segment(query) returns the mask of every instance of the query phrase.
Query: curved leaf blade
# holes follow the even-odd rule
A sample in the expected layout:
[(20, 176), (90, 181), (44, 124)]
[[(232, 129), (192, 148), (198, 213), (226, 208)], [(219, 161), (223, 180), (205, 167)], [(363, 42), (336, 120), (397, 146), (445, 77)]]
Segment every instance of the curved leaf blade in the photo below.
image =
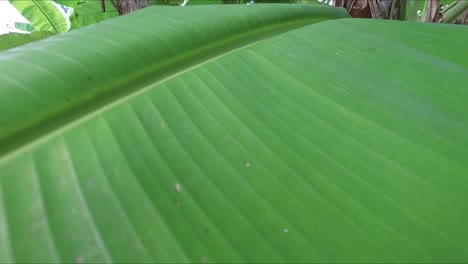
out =
[[(335, 20), (304, 27), (248, 45), (231, 45), (237, 49), (223, 50), (219, 45), (203, 54), (198, 48), (221, 37), (216, 27), (196, 27), (197, 17), (172, 15), (173, 24), (188, 17), (187, 28), (173, 27), (176, 33), (166, 35), (167, 42), (135, 38), (122, 45), (119, 34), (110, 39), (78, 35), (109, 47), (67, 66), (72, 70), (61, 76), (63, 83), (98, 62), (110, 61), (114, 64), (97, 64), (93, 77), (103, 80), (126, 72), (117, 67), (129, 66), (122, 82), (130, 89), (105, 100), (96, 96), (92, 101), (97, 105), (79, 108), (80, 115), (59, 104), (60, 91), (72, 91), (103, 92), (99, 82), (92, 84), (70, 81), (70, 85), (52, 85), (52, 92), (44, 92), (52, 83), (38, 78), (21, 79), (1, 74), (4, 96), (8, 91), (11, 100), (28, 99), (15, 90), (31, 83), (30, 92), (43, 92), (40, 97), (48, 102), (47, 109), (66, 110), (61, 124), (48, 123), (49, 114), (40, 124), (48, 126), (47, 133), (31, 133), (40, 125), (23, 128), (30, 132), (30, 140), (6, 133), (7, 139), (18, 140), (16, 147), (3, 152), (0, 163), (0, 227), (9, 231), (1, 249), (18, 262), (35, 260), (89, 262), (112, 261), (199, 262), (463, 262), (468, 259), (465, 223), (468, 219), (465, 197), (468, 186), (467, 172), (468, 116), (464, 102), (468, 55), (455, 52), (467, 42), (467, 29), (462, 27), (363, 20)], [(158, 51), (174, 43), (205, 57), (197, 58), (186, 55), (193, 63), (160, 75), (161, 68), (153, 68), (150, 75), (135, 73), (147, 69), (143, 55), (154, 56), (147, 47), (159, 44)], [(235, 18), (239, 27), (265, 23), (285, 12), (297, 19), (299, 7), (254, 7), (265, 10), (252, 22), (253, 13), (244, 13)], [(105, 32), (128, 23), (132, 17), (143, 20), (154, 10), (149, 9), (75, 32)], [(24, 105), (7, 108), (8, 102), (1, 95), (2, 121), (16, 116), (21, 123), (32, 115)], [(202, 7), (206, 18), (224, 21), (228, 9)], [(28, 52), (74, 38), (63, 35), (28, 46)], [(81, 57), (66, 52), (50, 61), (61, 65)], [(0, 53), (1, 62), (26, 61), (13, 51)], [(48, 68), (44, 60), (39, 66), (27, 66), (31, 76)], [(431, 38), (441, 46), (421, 44), (418, 37)], [(83, 54), (97, 49), (83, 42)], [(407, 64), (398, 64), (402, 55), (408, 58)], [(138, 27), (130, 25), (127, 30), (138, 32)], [(225, 30), (229, 22), (216, 25)], [(157, 34), (171, 32), (160, 27)], [(197, 36), (189, 25), (202, 32)], [(39, 63), (38, 58), (30, 57), (30, 62)]]
[[(77, 111), (88, 102), (93, 104), (117, 93), (127, 93), (129, 88), (127, 82), (144, 82), (157, 79), (233, 49), (275, 34), (311, 23), (348, 16), (343, 10), (325, 6), (316, 8), (299, 5), (260, 5), (255, 7), (239, 6), (223, 7), (224, 16), (216, 16), (220, 7), (213, 6), (185, 8), (157, 7), (146, 8), (139, 13), (140, 17), (133, 16), (120, 19), (115, 23), (104, 21), (109, 26), (103, 27), (92, 26), (88, 29), (48, 39), (35, 46), (40, 49), (53, 50), (54, 56), (59, 57), (69, 53), (67, 62), (55, 63), (34, 52), (25, 53), (18, 49), (14, 56), (18, 58), (0, 66), (4, 77), (11, 78), (19, 73), (7, 73), (8, 69), (25, 66), (22, 58), (32, 58), (32, 63), (47, 70), (50, 83), (41, 87), (42, 91), (30, 90), (28, 86), (8, 81), (10, 88), (0, 91), (0, 95), (9, 97), (1, 107), (2, 111), (10, 113), (1, 120), (0, 142), (5, 146), (15, 142), (14, 137), (21, 137), (22, 129), (41, 123), (41, 127), (49, 127), (41, 122), (54, 120), (56, 114), (61, 115), (68, 111)], [(11, 98), (17, 96), (24, 99), (27, 106), (21, 111), (11, 111), (16, 108)], [(63, 67), (62, 64), (80, 65), (79, 60), (83, 56), (89, 56), (90, 60), (78, 73), (74, 67)], [(44, 71), (29, 72), (28, 79), (43, 78)], [(142, 20), (153, 21), (152, 27), (141, 28)], [(72, 87), (79, 83), (82, 88), (62, 90), (63, 87)], [(70, 50), (79, 51), (79, 57), (70, 56)], [(132, 35), (122, 32), (122, 28), (131, 28)], [(205, 19), (198, 16), (204, 12), (212, 15)], [(121, 58), (128, 62), (116, 64), (114, 60)], [(65, 39), (69, 39), (70, 45), (61, 45)], [(74, 76), (66, 81), (61, 75)], [(40, 92), (50, 97), (46, 99), (41, 97)], [(117, 48), (124, 48), (125, 52), (118, 52)], [(115, 69), (111, 71), (105, 69), (110, 67)], [(166, 22), (174, 17), (172, 23)], [(184, 30), (183, 35), (177, 30)], [(90, 37), (83, 38), (84, 34)], [(30, 135), (30, 129), (26, 134)]]

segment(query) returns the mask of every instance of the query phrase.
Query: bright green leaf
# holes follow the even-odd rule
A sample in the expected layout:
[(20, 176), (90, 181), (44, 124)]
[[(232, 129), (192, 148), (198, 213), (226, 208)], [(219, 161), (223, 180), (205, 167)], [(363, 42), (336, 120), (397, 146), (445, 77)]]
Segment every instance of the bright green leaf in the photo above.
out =
[[(81, 2), (84, 0), (55, 0), (53, 1), (61, 5), (74, 8)], [(96, 1), (98, 2), (101, 0)], [(95, 1), (97, 0), (92, 0)]]
[(34, 27), (28, 22), (28, 23), (19, 22), (15, 22), (15, 28), (20, 30), (28, 32), (32, 32), (36, 31)]
[(67, 25), (65, 17), (61, 13), (55, 5), (49, 0), (30, 0), (26, 1), (22, 0), (8, 0), (26, 19), (30, 21), (33, 27), (38, 31), (48, 31), (56, 33), (62, 33), (67, 31)]
[(243, 262), (333, 262), (427, 262), (468, 262), (468, 206), (465, 199), (468, 188), (468, 122), (466, 78), (468, 74), (468, 54), (460, 52), (468, 41), (468, 27), (354, 19), (322, 20), (346, 16), (345, 10), (322, 6), (300, 5), (235, 5), (174, 8), (153, 7), (0, 54), (0, 232), (0, 261), (5, 262)]

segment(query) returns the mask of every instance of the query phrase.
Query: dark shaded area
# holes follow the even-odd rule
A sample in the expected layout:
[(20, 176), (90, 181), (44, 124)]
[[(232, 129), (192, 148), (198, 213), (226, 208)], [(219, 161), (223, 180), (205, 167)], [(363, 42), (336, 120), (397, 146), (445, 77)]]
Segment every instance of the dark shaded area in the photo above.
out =
[(346, 9), (350, 15), (354, 18), (374, 18), (389, 19), (400, 20), (400, 7), (402, 4), (402, 0), (336, 0), (335, 5), (337, 7), (342, 7)]
[(148, 6), (149, 5), (148, 0), (112, 0), (113, 3), (119, 13), (119, 15), (122, 15), (127, 14), (136, 10), (141, 9)]

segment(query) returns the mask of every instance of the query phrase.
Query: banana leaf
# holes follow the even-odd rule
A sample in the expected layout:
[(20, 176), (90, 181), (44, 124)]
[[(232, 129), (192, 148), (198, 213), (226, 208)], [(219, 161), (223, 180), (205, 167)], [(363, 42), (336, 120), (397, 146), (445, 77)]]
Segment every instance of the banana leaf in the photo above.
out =
[(0, 35), (0, 51), (5, 50), (32, 42), (40, 40), (51, 36), (55, 34), (49, 31), (35, 31), (29, 34), (19, 33), (10, 33), (8, 34)]
[(302, 5), (259, 5), (172, 7), (151, 7), (126, 15), (0, 53), (0, 242), (0, 262), (198, 262), (234, 263), (323, 262), (464, 262), (468, 261), (468, 133), (467, 81), (468, 71), (468, 54), (462, 51), (468, 41), (468, 27), (376, 20), (334, 19), (348, 16), (344, 10), (326, 6)]
[(67, 23), (65, 18), (52, 1), (48, 0), (30, 0), (26, 1), (22, 0), (8, 0), (27, 20), (31, 22), (32, 26), (38, 31), (49, 31), (55, 33), (62, 33), (67, 31)]

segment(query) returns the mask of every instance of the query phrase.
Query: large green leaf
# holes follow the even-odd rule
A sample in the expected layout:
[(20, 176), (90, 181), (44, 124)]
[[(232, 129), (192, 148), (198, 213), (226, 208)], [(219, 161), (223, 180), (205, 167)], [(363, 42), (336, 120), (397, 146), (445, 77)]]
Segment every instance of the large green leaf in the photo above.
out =
[(468, 41), (468, 29), (464, 27), (384, 21), (338, 19), (293, 29), (298, 26), (346, 14), (343, 10), (322, 6), (290, 5), (239, 5), (174, 8), (153, 7), (0, 54), (0, 261), (129, 262), (462, 262), (468, 261), (468, 203), (468, 124), (467, 99), (468, 54), (460, 52)]
[(8, 0), (25, 18), (29, 20), (34, 28), (38, 31), (48, 31), (56, 33), (62, 33), (67, 31), (67, 25), (65, 17), (61, 13), (55, 5), (49, 0), (30, 0), (26, 1), (22, 0)]

